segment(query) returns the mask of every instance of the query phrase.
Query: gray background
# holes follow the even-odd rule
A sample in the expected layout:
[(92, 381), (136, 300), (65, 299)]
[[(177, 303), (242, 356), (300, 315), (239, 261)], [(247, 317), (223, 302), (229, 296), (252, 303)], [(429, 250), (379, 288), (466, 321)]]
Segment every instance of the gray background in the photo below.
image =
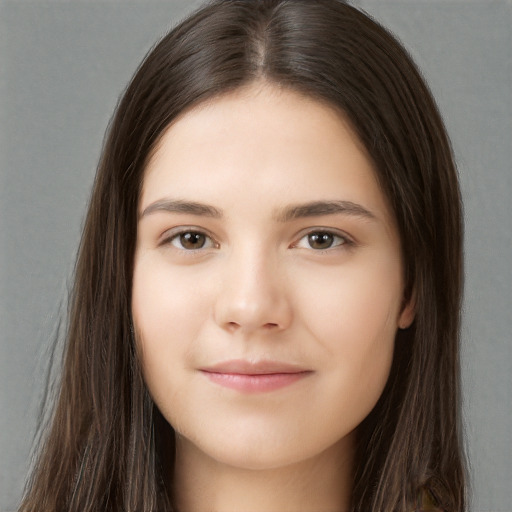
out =
[[(15, 510), (28, 466), (30, 447), (43, 387), (42, 376), (47, 362), (47, 349), (56, 325), (72, 268), (87, 199), (106, 126), (119, 96), (142, 57), (161, 34), (199, 2), (173, 1), (0, 1), (0, 478), (0, 512)], [(423, 0), (356, 2), (395, 32), (416, 59), (427, 78), (438, 101), (450, 132), (460, 171), (466, 214), (466, 287), (463, 334), (464, 419), (472, 470), (474, 511), (511, 512), (510, 485), (512, 481), (512, 361), (509, 317), (512, 312), (512, 206), (511, 137), (512, 109), (512, 1)]]

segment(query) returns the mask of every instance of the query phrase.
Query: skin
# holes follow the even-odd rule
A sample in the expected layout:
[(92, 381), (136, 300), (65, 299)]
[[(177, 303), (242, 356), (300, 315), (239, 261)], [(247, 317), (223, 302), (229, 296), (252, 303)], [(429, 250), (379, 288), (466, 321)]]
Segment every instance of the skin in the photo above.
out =
[[(413, 305), (403, 303), (403, 272), (399, 237), (391, 210), (376, 180), (372, 162), (345, 118), (331, 107), (297, 93), (261, 81), (206, 102), (186, 112), (166, 130), (145, 171), (141, 196), (133, 284), (132, 310), (146, 383), (157, 406), (178, 434), (174, 487), (180, 511), (342, 511), (349, 507), (355, 429), (377, 403), (389, 375), (396, 331), (412, 323)], [(309, 372), (295, 382), (272, 391), (248, 392), (227, 388), (209, 379), (201, 369), (232, 359), (254, 362), (269, 360), (287, 363)], [(290, 216), (292, 207), (318, 201), (350, 201), (349, 210), (308, 212), (308, 216)], [(161, 200), (201, 203), (214, 207), (221, 216), (212, 217), (200, 211), (167, 211)], [(311, 233), (323, 237), (318, 245)]]

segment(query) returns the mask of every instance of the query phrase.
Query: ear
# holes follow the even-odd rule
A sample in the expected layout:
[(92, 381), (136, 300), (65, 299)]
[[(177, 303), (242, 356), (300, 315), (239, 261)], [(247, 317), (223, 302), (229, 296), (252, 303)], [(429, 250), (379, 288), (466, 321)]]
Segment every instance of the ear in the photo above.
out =
[(416, 294), (414, 289), (407, 300), (405, 297), (402, 304), (402, 308), (398, 320), (398, 328), (403, 329), (407, 329), (411, 325), (414, 320), (416, 312)]

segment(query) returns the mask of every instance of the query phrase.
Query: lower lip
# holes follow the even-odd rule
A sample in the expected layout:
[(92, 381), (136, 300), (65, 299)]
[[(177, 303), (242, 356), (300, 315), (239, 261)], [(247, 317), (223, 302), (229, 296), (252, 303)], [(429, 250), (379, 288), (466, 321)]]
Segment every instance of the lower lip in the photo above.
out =
[(221, 373), (202, 371), (211, 381), (224, 387), (247, 393), (269, 392), (283, 388), (292, 384), (304, 378), (313, 372), (308, 371), (293, 373), (257, 374), (251, 374)]

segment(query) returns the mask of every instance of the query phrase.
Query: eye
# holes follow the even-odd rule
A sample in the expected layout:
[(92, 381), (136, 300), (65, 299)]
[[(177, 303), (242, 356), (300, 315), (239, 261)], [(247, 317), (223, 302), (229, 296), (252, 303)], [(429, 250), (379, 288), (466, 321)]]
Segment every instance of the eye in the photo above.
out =
[(325, 250), (345, 245), (350, 245), (351, 241), (347, 237), (328, 231), (323, 231), (319, 230), (317, 231), (313, 231), (302, 237), (294, 246), (295, 247), (319, 250)]
[(164, 240), (163, 244), (169, 244), (178, 249), (183, 250), (190, 251), (202, 249), (207, 249), (216, 247), (216, 244), (211, 237), (202, 232), (193, 230), (185, 230), (180, 232), (172, 234)]

